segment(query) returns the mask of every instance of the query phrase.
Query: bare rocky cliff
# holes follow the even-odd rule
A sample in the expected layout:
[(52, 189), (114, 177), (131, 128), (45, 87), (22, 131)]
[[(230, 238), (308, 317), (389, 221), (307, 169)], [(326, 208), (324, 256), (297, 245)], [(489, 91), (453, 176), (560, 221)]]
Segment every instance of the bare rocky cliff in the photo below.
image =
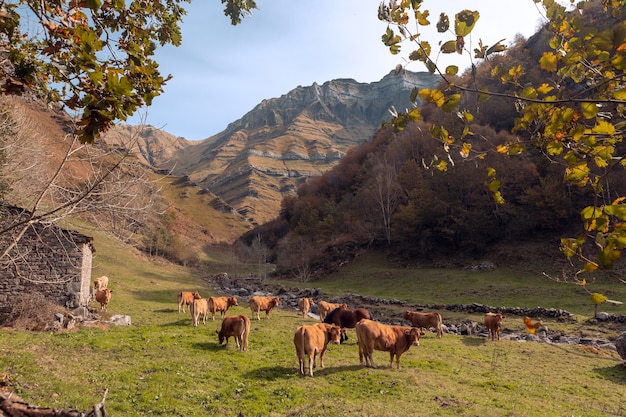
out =
[(432, 88), (438, 80), (436, 76), (426, 73), (403, 72), (397, 73), (391, 72), (379, 82), (361, 83), (351, 79), (339, 79), (306, 87), (300, 86), (278, 98), (264, 100), (240, 119), (229, 124), (223, 132), (175, 151), (170, 160), (158, 167), (173, 170), (174, 175), (186, 175), (193, 182), (217, 195), (254, 224), (260, 224), (276, 217), (283, 197), (292, 193), (310, 176), (317, 176), (333, 167), (345, 154), (350, 147), (371, 139), (383, 120), (391, 120), (389, 110), (393, 105), (399, 112), (411, 107), (409, 97), (413, 88)]

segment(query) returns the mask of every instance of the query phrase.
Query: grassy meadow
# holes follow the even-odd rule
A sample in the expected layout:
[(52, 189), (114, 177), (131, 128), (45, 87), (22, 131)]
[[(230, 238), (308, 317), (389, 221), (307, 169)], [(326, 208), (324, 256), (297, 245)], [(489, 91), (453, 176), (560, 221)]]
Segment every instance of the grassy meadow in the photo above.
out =
[[(177, 313), (176, 294), (182, 290), (198, 290), (205, 298), (215, 291), (190, 270), (167, 263), (156, 263), (118, 243), (97, 237), (93, 276), (109, 275), (113, 296), (108, 313), (131, 315), (131, 327), (92, 327), (58, 334), (0, 329), (0, 379), (27, 401), (40, 406), (87, 411), (101, 400), (105, 388), (109, 390), (105, 405), (110, 416), (399, 416), (626, 416), (626, 370), (616, 352), (581, 347), (501, 340), (493, 342), (479, 336), (446, 335), (439, 340), (431, 332), (422, 337), (421, 346), (412, 348), (402, 356), (401, 369), (389, 368), (389, 354), (375, 351), (376, 370), (360, 366), (354, 331), (349, 328), (347, 344), (329, 346), (324, 369), (317, 368), (313, 378), (300, 376), (292, 338), (297, 325), (316, 322), (298, 315), (296, 311), (280, 309), (272, 313), (270, 320), (252, 321), (249, 352), (237, 352), (233, 338), (228, 346), (219, 346), (216, 333), (221, 320), (210, 321), (193, 328), (189, 314)], [(377, 261), (355, 263), (335, 277), (298, 285), (321, 288), (329, 297), (347, 291), (420, 303), (478, 302), (491, 305), (562, 307), (582, 317), (592, 314), (592, 307), (581, 290), (536, 276), (508, 271), (481, 273), (447, 270), (416, 270), (395, 268)], [(593, 336), (611, 337), (624, 330), (580, 323), (567, 329)], [(626, 291), (606, 283), (597, 282), (615, 293), (611, 297), (626, 300)], [(244, 299), (230, 310), (229, 314), (251, 314)], [(521, 318), (506, 318), (505, 327), (521, 329)], [(624, 306), (607, 306), (602, 309), (624, 315)], [(549, 327), (564, 325), (547, 322)]]

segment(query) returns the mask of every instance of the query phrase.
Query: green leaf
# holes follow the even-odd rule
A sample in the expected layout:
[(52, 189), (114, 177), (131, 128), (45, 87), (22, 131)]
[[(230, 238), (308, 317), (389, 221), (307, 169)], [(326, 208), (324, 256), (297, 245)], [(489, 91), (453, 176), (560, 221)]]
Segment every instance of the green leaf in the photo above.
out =
[(459, 36), (464, 37), (470, 34), (480, 16), (479, 12), (475, 11), (471, 11), (466, 9), (460, 12), (455, 15), (455, 35)]
[(581, 103), (581, 107), (583, 114), (586, 119), (590, 119), (595, 118), (598, 112), (598, 107), (596, 103)]
[(459, 70), (458, 66), (454, 65), (450, 65), (446, 67), (445, 71), (446, 75), (450, 75), (452, 76), (457, 74)]
[(446, 42), (441, 46), (440, 51), (445, 54), (455, 53), (456, 51), (456, 41), (452, 40)]

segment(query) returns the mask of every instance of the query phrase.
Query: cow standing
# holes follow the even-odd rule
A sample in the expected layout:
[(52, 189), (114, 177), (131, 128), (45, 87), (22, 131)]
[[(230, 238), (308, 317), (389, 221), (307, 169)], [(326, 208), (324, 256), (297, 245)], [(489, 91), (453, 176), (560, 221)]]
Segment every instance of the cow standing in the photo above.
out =
[(335, 303), (331, 303), (321, 300), (323, 301), (319, 301), (318, 306), (320, 321), (324, 321), (327, 314), (337, 308), (342, 307), (347, 309), (348, 308), (347, 304)]
[(215, 313), (219, 311), (222, 318), (223, 318), (228, 310), (232, 306), (238, 306), (237, 298), (234, 296), (229, 297), (225, 296), (223, 297), (209, 297), (208, 302), (208, 309), (211, 313), (212, 319), (213, 321), (215, 318)]
[(192, 292), (184, 291), (178, 294), (178, 311), (180, 314), (182, 308), (183, 313), (185, 312), (185, 308), (186, 306), (190, 306), (194, 299), (198, 299), (202, 298), (200, 294), (196, 291)]
[(190, 313), (192, 318), (192, 322), (193, 326), (198, 326), (198, 322), (201, 315), (203, 319), (203, 324), (205, 324), (208, 316), (209, 306), (208, 299), (204, 298), (193, 299), (193, 300), (189, 307)]
[(216, 331), (220, 345), (225, 341), (227, 347), (230, 336), (234, 336), (237, 345), (238, 351), (247, 351), (248, 349), (250, 328), (251, 327), (250, 320), (247, 316), (243, 315), (237, 316), (225, 316), (222, 322), (221, 329)]
[(506, 317), (502, 314), (489, 312), (485, 314), (484, 323), (488, 330), (488, 336), (492, 340), (496, 340), (494, 339), (500, 340), (500, 334), (502, 326), (502, 320)]
[(360, 364), (374, 368), (376, 368), (373, 358), (373, 350), (386, 351), (390, 352), (390, 367), (393, 366), (394, 355), (396, 358), (396, 363), (398, 370), (400, 367), (400, 358), (403, 353), (409, 350), (410, 346), (419, 346), (420, 330), (414, 327), (394, 326), (384, 324), (367, 319), (363, 319), (356, 324), (356, 331), (359, 350), (359, 356)]
[(315, 305), (315, 303), (312, 298), (308, 297), (303, 297), (305, 298), (300, 298), (298, 301), (299, 312), (301, 313), (303, 317), (306, 317), (311, 307)]
[(307, 356), (309, 360), (309, 375), (313, 378), (313, 370), (316, 366), (316, 359), (318, 352), (320, 357), (320, 367), (324, 369), (324, 356), (328, 343), (340, 344), (340, 334), (346, 331), (337, 326), (324, 323), (318, 323), (311, 325), (304, 325), (297, 328), (294, 334), (294, 343), (299, 362), (300, 373), (305, 376), (304, 363)]
[(269, 319), (270, 313), (272, 309), (278, 305), (280, 300), (279, 297), (254, 296), (250, 298), (250, 307), (253, 317), (255, 313), (258, 321), (260, 318), (260, 311), (265, 311), (266, 315), (266, 319)]
[(436, 328), (438, 338), (442, 338), (443, 333), (443, 329), (442, 318), (440, 314), (436, 312), (424, 312), (406, 311), (403, 317), (404, 320), (411, 322), (412, 326), (422, 329), (423, 328)]
[(100, 311), (107, 311), (108, 307), (109, 302), (110, 304), (112, 290), (108, 288), (103, 289), (97, 292), (95, 297), (97, 302), (99, 302), (101, 307)]
[(109, 278), (108, 277), (103, 275), (99, 277), (94, 280), (94, 294), (98, 292), (100, 290), (108, 287)]
[[(324, 318), (324, 323), (339, 325), (342, 328), (355, 328), (356, 324), (362, 319), (371, 319), (371, 316), (368, 310), (364, 308), (359, 308), (352, 310), (345, 308), (342, 304), (342, 306), (333, 310)], [(341, 341), (342, 343), (348, 340), (348, 335), (344, 332), (341, 336)]]

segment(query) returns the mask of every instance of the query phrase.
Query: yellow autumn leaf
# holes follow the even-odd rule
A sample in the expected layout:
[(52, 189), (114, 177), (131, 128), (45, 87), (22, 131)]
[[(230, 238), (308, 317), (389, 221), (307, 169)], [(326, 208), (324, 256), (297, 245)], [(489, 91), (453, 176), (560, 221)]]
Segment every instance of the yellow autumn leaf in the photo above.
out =
[(604, 295), (599, 293), (594, 293), (596, 292), (592, 293), (591, 298), (593, 304), (600, 304), (604, 302), (609, 298)]
[(539, 63), (542, 70), (549, 72), (555, 72), (557, 68), (557, 56), (552, 52), (544, 52), (543, 56), (540, 58)]

